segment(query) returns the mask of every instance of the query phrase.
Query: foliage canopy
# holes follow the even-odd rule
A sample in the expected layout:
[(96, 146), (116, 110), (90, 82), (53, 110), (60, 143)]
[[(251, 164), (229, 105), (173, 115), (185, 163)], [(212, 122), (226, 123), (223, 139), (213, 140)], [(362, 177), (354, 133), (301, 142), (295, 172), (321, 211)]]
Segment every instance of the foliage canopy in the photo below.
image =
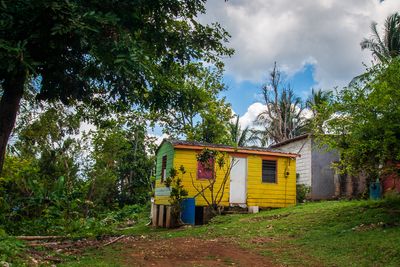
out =
[[(218, 68), (222, 68), (221, 55), (232, 55), (232, 50), (225, 47), (223, 43), (228, 40), (229, 35), (219, 24), (203, 25), (196, 20), (197, 15), (205, 12), (205, 0), (141, 1), (120, 0), (90, 1), (67, 1), (15, 0), (0, 2), (0, 82), (2, 95), (0, 103), (0, 171), (2, 164), (6, 145), (14, 124), (20, 101), (28, 83), (35, 82), (38, 100), (60, 100), (66, 104), (84, 103), (97, 108), (99, 112), (107, 112), (106, 106), (121, 110), (126, 110), (138, 105), (158, 110), (167, 109), (169, 101), (168, 96), (170, 92), (179, 92), (179, 88), (173, 80), (180, 68), (193, 61), (211, 64)], [(204, 68), (201, 63), (197, 68)]]
[(321, 139), (331, 147), (339, 150), (341, 156), (340, 167), (343, 171), (350, 173), (357, 173), (361, 171), (366, 171), (371, 177), (375, 179), (384, 172), (390, 162), (394, 162), (400, 160), (400, 125), (399, 121), (400, 115), (400, 59), (394, 59), (389, 65), (377, 65), (368, 71), (368, 75), (364, 76), (362, 82), (358, 83), (337, 92), (333, 98), (333, 102), (326, 102), (324, 113), (330, 118), (323, 124), (327, 134), (318, 135)]

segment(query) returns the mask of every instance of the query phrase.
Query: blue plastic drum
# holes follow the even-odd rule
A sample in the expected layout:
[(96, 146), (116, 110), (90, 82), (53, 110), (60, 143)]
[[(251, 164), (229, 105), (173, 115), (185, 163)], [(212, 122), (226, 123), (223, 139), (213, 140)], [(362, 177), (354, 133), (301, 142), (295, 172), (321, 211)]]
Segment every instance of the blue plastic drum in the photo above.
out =
[(372, 182), (370, 185), (370, 199), (375, 200), (377, 200), (381, 198), (381, 186), (379, 181), (375, 182)]
[(182, 205), (182, 209), (181, 218), (184, 223), (187, 224), (195, 225), (195, 198), (187, 198), (183, 200)]

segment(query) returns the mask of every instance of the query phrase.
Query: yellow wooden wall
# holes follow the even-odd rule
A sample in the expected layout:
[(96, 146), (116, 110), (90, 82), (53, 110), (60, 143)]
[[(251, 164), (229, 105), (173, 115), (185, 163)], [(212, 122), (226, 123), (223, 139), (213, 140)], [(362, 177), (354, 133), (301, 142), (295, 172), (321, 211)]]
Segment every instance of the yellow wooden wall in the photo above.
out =
[[(203, 188), (209, 185), (209, 180), (197, 180), (197, 161), (196, 156), (198, 152), (191, 150), (176, 150), (175, 154), (174, 165), (176, 169), (179, 169), (182, 164), (185, 168), (187, 173), (183, 177), (182, 181), (185, 189), (188, 190), (189, 198), (195, 196), (198, 192), (195, 188), (192, 183), (192, 177), (195, 186), (200, 190), (202, 184)], [(227, 163), (221, 171), (218, 167), (215, 168), (216, 174), (216, 181), (214, 185), (214, 191), (218, 190), (221, 186), (226, 170), (230, 162), (229, 155), (225, 161)], [(221, 205), (229, 205), (229, 178), (225, 185), (225, 188)], [(202, 196), (198, 195), (196, 198), (196, 205), (201, 206), (207, 205), (207, 203)], [(207, 199), (211, 200), (210, 192), (207, 188), (205, 191)], [(214, 197), (216, 194), (214, 192)]]
[[(247, 156), (248, 162), (247, 206), (274, 207), (284, 207), (294, 205), (296, 204), (296, 161), (293, 159), (279, 157), (277, 161), (277, 183), (262, 183), (262, 157), (258, 156)], [(286, 172), (290, 174), (286, 177)]]
[[(247, 179), (247, 206), (274, 207), (282, 207), (295, 205), (296, 201), (296, 161), (292, 159), (281, 157), (277, 158), (277, 170), (278, 172), (276, 184), (266, 183), (262, 183), (262, 157), (255, 155), (247, 155), (248, 164)], [(179, 169), (182, 164), (185, 168), (187, 173), (182, 176), (182, 182), (185, 189), (188, 190), (189, 197), (195, 196), (198, 192), (192, 185), (192, 177), (195, 184), (199, 189), (201, 184), (205, 187), (210, 183), (206, 180), (197, 180), (197, 163), (196, 156), (197, 152), (193, 150), (183, 150), (175, 149), (173, 164), (175, 169)], [(225, 206), (229, 206), (229, 177), (225, 187), (224, 195), (221, 204)], [(223, 178), (225, 170), (220, 171), (216, 167), (217, 175), (217, 181), (214, 188), (220, 188)], [(155, 203), (169, 205), (169, 196), (156, 196)], [(196, 206), (205, 206), (206, 202), (199, 194), (196, 198)], [(164, 184), (160, 184), (160, 180), (156, 180), (156, 188), (160, 188), (164, 187), (163, 190), (168, 191)], [(209, 190), (206, 190), (208, 199), (210, 199)], [(289, 173), (286, 179), (285, 172)], [(227, 164), (225, 168), (229, 166)]]

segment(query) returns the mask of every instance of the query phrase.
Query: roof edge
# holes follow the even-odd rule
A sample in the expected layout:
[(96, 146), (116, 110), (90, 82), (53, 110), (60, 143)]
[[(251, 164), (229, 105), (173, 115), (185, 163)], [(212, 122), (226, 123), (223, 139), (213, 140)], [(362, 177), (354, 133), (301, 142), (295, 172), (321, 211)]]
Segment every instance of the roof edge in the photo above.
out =
[(232, 148), (219, 147), (205, 146), (185, 145), (172, 145), (176, 148), (184, 149), (197, 150), (204, 149), (206, 148), (218, 151), (226, 152), (239, 153), (248, 154), (259, 155), (272, 156), (276, 156), (294, 158), (299, 157), (299, 154), (283, 152), (273, 151), (264, 151), (253, 149), (248, 149), (241, 147), (236, 148), (232, 147)]
[(273, 151), (263, 148), (238, 147), (224, 145), (216, 144), (203, 143), (199, 142), (190, 143), (190, 141), (177, 140), (173, 139), (164, 138), (158, 147), (155, 152), (157, 154), (162, 145), (167, 142), (171, 144), (175, 148), (195, 150), (201, 150), (206, 148), (214, 150), (219, 151), (234, 153), (238, 153), (258, 155), (273, 156), (278, 156), (283, 157), (294, 158), (299, 157), (299, 154), (285, 152), (277, 151)]
[(277, 148), (290, 143), (304, 139), (305, 139), (312, 136), (311, 134), (304, 134), (299, 136), (280, 142), (269, 146), (269, 148)]

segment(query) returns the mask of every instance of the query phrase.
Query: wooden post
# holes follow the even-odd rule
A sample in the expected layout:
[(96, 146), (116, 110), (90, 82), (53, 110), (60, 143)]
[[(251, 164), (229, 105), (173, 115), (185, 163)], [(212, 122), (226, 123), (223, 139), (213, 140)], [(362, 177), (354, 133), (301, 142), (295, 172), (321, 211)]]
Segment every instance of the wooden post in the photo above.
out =
[(207, 206), (205, 206), (201, 209), (203, 209), (203, 224), (208, 224), (208, 223), (211, 219), (211, 211), (209, 207)]
[(154, 200), (155, 199), (151, 198), (151, 204), (150, 215), (150, 219), (153, 220), (153, 215), (154, 217), (153, 213), (154, 215)]
[(171, 225), (171, 206), (169, 205), (167, 206), (166, 207), (166, 218), (165, 227), (168, 228), (172, 227), (174, 225)]
[(164, 205), (159, 205), (159, 209), (158, 222), (158, 226), (160, 227), (164, 227)]
[(154, 204), (152, 204), (152, 226), (157, 227), (158, 221), (158, 205)]

